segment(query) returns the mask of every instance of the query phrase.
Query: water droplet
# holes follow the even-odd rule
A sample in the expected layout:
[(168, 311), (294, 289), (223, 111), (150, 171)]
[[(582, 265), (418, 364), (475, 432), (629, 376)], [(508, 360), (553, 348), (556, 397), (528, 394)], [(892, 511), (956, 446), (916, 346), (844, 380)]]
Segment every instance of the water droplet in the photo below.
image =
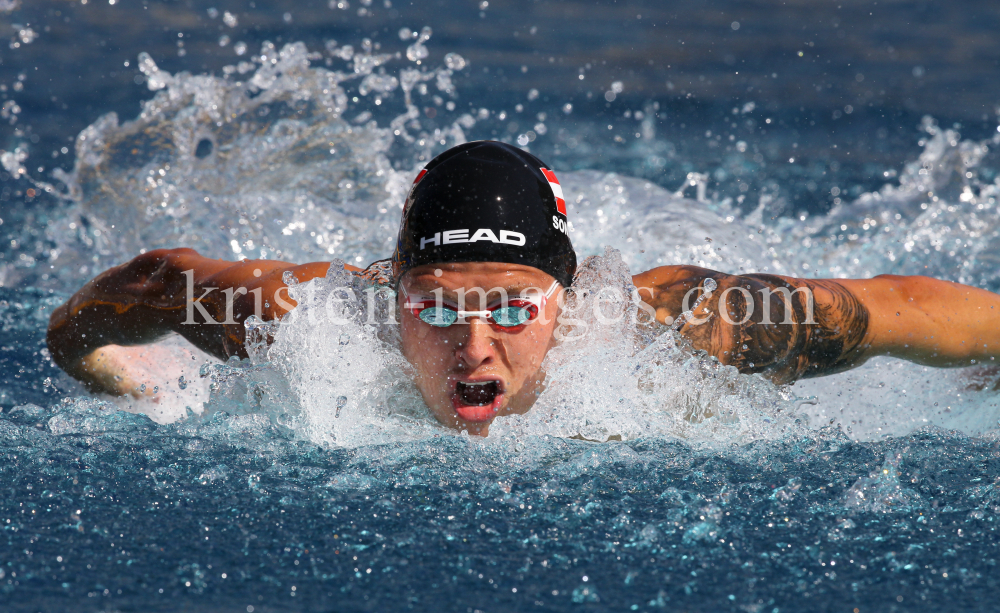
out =
[(456, 53), (449, 53), (445, 55), (444, 60), (447, 67), (452, 70), (462, 70), (466, 65), (466, 61), (463, 57)]
[(195, 157), (199, 159), (203, 159), (207, 157), (212, 153), (213, 149), (213, 144), (210, 139), (201, 139), (198, 143), (195, 152)]
[(417, 42), (407, 48), (406, 57), (411, 61), (418, 61), (426, 58), (429, 53), (426, 47), (421, 42)]

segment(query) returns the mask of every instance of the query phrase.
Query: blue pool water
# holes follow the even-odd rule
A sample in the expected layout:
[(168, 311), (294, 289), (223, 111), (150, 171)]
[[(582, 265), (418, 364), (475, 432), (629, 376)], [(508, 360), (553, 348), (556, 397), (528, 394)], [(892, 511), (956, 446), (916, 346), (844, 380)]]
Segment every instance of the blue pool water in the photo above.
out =
[(391, 327), (310, 317), (336, 286), (352, 282), (335, 274), (292, 289), (301, 307), (245, 360), (222, 364), (172, 338), (148, 349), (144, 369), (157, 394), (141, 402), (91, 396), (50, 362), (43, 340), (49, 314), (87, 279), (147, 248), (184, 245), (221, 258), (258, 257), (367, 263), (390, 253), (404, 193), (422, 161), (466, 138), (500, 138), (526, 146), (554, 166), (566, 191), (574, 244), (587, 261), (579, 286), (628, 288), (630, 274), (663, 264), (692, 262), (721, 270), (838, 277), (927, 273), (1000, 292), (1000, 194), (992, 11), (981, 3), (847, 3), (804, 9), (777, 3), (714, 2), (695, 9), (650, 3), (480, 2), (416, 6), (401, 2), (149, 2), (49, 2), (0, 4), (11, 40), (0, 65), (0, 137), (0, 605), (2, 611), (748, 611), (988, 611), (996, 600), (1000, 371), (993, 363), (942, 371), (883, 358), (840, 375), (779, 387), (690, 353), (670, 332), (586, 319), (587, 343), (566, 343), (547, 357), (547, 389), (529, 414), (500, 419), (483, 440), (436, 427), (410, 381)]

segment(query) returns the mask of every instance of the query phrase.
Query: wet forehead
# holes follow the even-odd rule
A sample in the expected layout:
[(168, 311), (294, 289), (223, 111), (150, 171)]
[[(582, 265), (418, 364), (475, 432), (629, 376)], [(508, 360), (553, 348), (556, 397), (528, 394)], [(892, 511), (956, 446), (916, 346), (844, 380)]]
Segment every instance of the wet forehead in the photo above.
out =
[(551, 276), (537, 269), (526, 266), (502, 263), (452, 263), (446, 264), (422, 266), (409, 271), (403, 278), (403, 286), (409, 291), (430, 291), (441, 288), (447, 292), (484, 290), (488, 291), (499, 288), (509, 293), (514, 293), (531, 288), (537, 288), (544, 291), (555, 281)]

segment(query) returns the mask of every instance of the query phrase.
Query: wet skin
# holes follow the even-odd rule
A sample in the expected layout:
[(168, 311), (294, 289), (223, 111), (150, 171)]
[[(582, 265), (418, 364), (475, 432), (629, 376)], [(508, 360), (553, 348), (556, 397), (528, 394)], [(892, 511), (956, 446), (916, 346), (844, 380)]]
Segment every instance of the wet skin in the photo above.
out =
[[(731, 275), (693, 266), (662, 266), (632, 278), (643, 300), (655, 308), (657, 319), (665, 323), (677, 318), (683, 311), (684, 296), (689, 294), (689, 307), (702, 295), (706, 278), (714, 280), (717, 286), (679, 331), (696, 347), (745, 373), (760, 373), (779, 384), (853, 369), (875, 356), (892, 356), (935, 367), (956, 367), (1000, 361), (1000, 296), (978, 288), (922, 276), (879, 275), (871, 279), (806, 279), (764, 274)], [(790, 299), (786, 300), (775, 290), (787, 289)], [(812, 295), (811, 318), (807, 295)]]
[[(495, 416), (526, 412), (535, 401), (543, 376), (539, 370), (543, 359), (554, 342), (558, 300), (548, 300), (538, 317), (514, 331), (504, 330), (476, 316), (448, 327), (435, 327), (420, 320), (404, 307), (400, 293), (400, 330), (403, 354), (414, 367), (416, 384), (432, 413), (441, 424), (471, 433), (485, 436)], [(511, 298), (530, 288), (541, 294), (553, 283), (553, 277), (532, 267), (497, 263), (458, 263), (418, 267), (405, 274), (401, 283), (412, 300), (418, 297), (434, 298), (438, 288), (445, 302), (458, 303), (456, 290), (478, 288), (487, 291), (485, 304), (478, 292), (467, 293), (464, 310), (482, 310), (498, 301), (498, 293), (488, 293), (491, 288), (503, 288)], [(472, 407), (464, 406), (456, 389), (458, 383), (491, 381), (498, 381), (501, 393), (492, 406)]]
[[(1000, 363), (1000, 296), (981, 289), (926, 277), (882, 275), (871, 279), (803, 279), (763, 274), (731, 275), (692, 266), (663, 266), (632, 277), (642, 300), (662, 324), (674, 321), (704, 294), (706, 298), (678, 328), (692, 346), (745, 373), (759, 373), (779, 383), (844, 371), (881, 354), (934, 366)], [(97, 276), (52, 313), (46, 341), (55, 363), (94, 391), (116, 395), (149, 396), (157, 381), (156, 359), (146, 352), (146, 369), (131, 346), (151, 343), (173, 331), (220, 360), (235, 355), (246, 358), (243, 320), (259, 310), (264, 320), (279, 319), (295, 307), (283, 280), (287, 272), (301, 283), (326, 274), (331, 264), (322, 262), (298, 265), (277, 261), (249, 260), (236, 263), (206, 258), (191, 249), (153, 250)], [(481, 319), (438, 329), (415, 318), (407, 309), (400, 309), (402, 351), (415, 369), (417, 385), (435, 417), (445, 425), (485, 435), (494, 416), (527, 411), (539, 391), (539, 365), (552, 344), (559, 301), (551, 298), (541, 316), (517, 332), (498, 330)], [(419, 294), (441, 289), (447, 299), (458, 287), (507, 288), (509, 296), (526, 287), (547, 288), (553, 279), (537, 269), (499, 263), (441, 264), (442, 276), (434, 276), (434, 266), (412, 269), (402, 280), (406, 289)], [(481, 407), (455, 405), (456, 383), (490, 379), (499, 381), (503, 392), (491, 415)], [(248, 290), (233, 301), (231, 325), (194, 325), (186, 323), (188, 282), (197, 298), (208, 288), (216, 289), (201, 301), (211, 318), (221, 322), (228, 317), (224, 290)], [(789, 291), (808, 289), (813, 297), (812, 316), (804, 292), (764, 299), (764, 294), (783, 288)], [(479, 294), (469, 293), (465, 310), (480, 310)], [(716, 288), (706, 293), (705, 279), (713, 279)], [(264, 297), (258, 310), (257, 295)]]

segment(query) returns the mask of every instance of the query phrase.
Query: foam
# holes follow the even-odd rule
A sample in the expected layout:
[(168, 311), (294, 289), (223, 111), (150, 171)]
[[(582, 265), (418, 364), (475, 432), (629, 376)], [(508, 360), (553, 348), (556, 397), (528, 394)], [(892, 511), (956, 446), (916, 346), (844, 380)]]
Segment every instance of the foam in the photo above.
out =
[[(75, 172), (61, 176), (68, 208), (47, 229), (53, 241), (51, 286), (71, 291), (85, 278), (148, 249), (186, 245), (217, 259), (277, 258), (298, 262), (329, 259), (362, 265), (390, 254), (405, 193), (417, 168), (435, 152), (465, 140), (465, 132), (488, 115), (457, 113), (441, 127), (423, 127), (416, 104), (423, 95), (455, 96), (451, 75), (464, 63), (452, 60), (443, 68), (392, 67), (394, 58), (332, 45), (323, 56), (296, 42), (279, 49), (267, 43), (251, 62), (225, 69), (223, 77), (163, 72), (148, 55), (140, 61), (155, 94), (135, 120), (122, 123), (111, 113), (79, 134)], [(974, 173), (997, 140), (971, 143), (927, 120), (923, 153), (901, 171), (899, 184), (864, 195), (819, 218), (764, 220), (762, 207), (745, 217), (726, 200), (708, 201), (702, 174), (688, 177), (699, 195), (693, 200), (644, 180), (593, 170), (559, 172), (569, 209), (570, 233), (580, 257), (599, 256), (587, 265), (581, 287), (616, 286), (629, 295), (632, 273), (667, 264), (690, 263), (731, 273), (764, 272), (810, 276), (867, 276), (881, 272), (936, 275), (996, 290), (999, 286), (1000, 220), (996, 205), (1000, 179), (986, 184)], [(714, 445), (780, 437), (813, 426), (839, 426), (858, 439), (903, 434), (930, 424), (981, 434), (997, 426), (992, 370), (941, 371), (880, 359), (849, 373), (779, 388), (758, 377), (746, 377), (691, 351), (669, 331), (644, 328), (626, 317), (620, 326), (591, 321), (586, 343), (565, 343), (551, 353), (545, 365), (547, 390), (529, 414), (497, 420), (493, 431), (504, 434), (577, 436), (593, 440), (671, 435)], [(322, 444), (355, 446), (439, 434), (408, 377), (409, 368), (394, 344), (392, 329), (353, 320), (341, 325), (310, 321), (337, 287), (363, 288), (334, 269), (329, 276), (291, 289), (301, 305), (287, 322), (257, 331), (275, 336), (271, 348), (258, 344), (249, 362), (222, 364), (208, 360), (200, 385), (209, 386), (208, 413), (263, 413), (276, 424)], [(347, 119), (347, 93), (351, 87), (370, 100), (399, 88), (406, 111), (379, 124), (368, 111)], [(122, 404), (167, 422), (197, 410), (204, 386), (152, 405)], [(175, 347), (176, 356), (164, 359), (164, 391), (178, 380), (193, 355)], [(30, 274), (31, 268), (3, 266), (7, 284)], [(321, 60), (348, 62), (343, 71), (315, 65)]]

